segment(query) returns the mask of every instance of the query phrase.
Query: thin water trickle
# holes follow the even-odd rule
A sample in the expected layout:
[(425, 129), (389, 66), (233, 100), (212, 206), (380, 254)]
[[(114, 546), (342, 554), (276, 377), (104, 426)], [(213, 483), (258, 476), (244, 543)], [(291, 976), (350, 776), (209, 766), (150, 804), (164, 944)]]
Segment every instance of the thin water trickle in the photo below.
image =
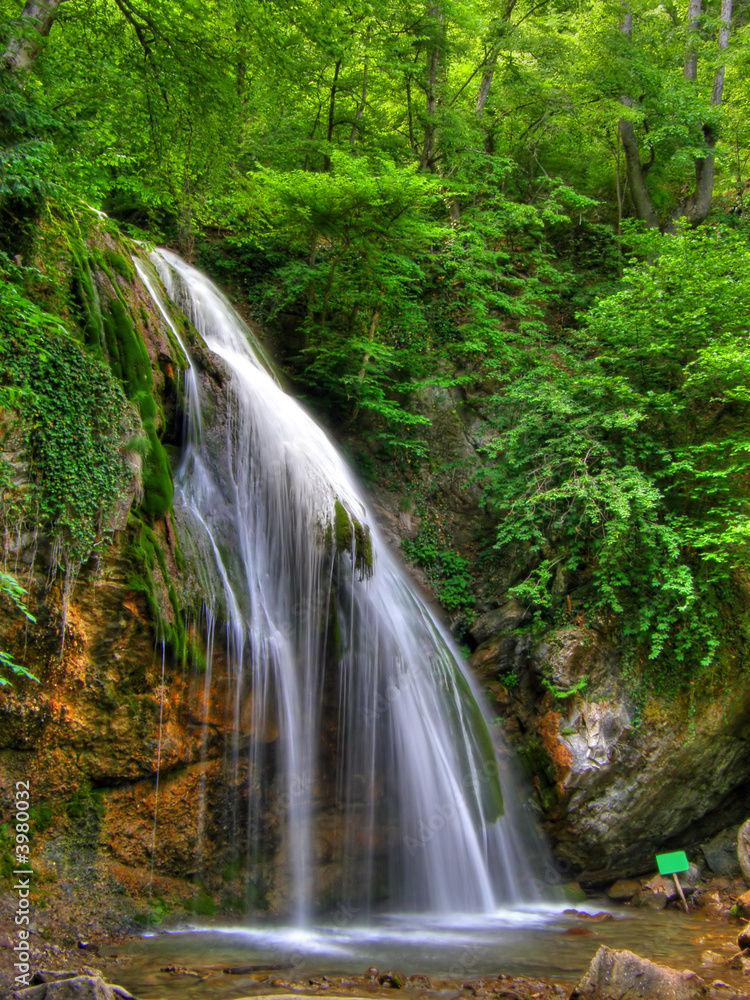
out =
[[(380, 535), (358, 485), (334, 444), (303, 408), (281, 389), (252, 333), (211, 281), (172, 252), (160, 249), (150, 257), (172, 301), (189, 317), (208, 347), (230, 371), (227, 411), (202, 424), (199, 380), (190, 364), (185, 454), (175, 484), (175, 514), (202, 569), (211, 619), (225, 618), (232, 705), (230, 776), (247, 772), (247, 805), (236, 799), (229, 818), (235, 843), (242, 846), (250, 874), (268, 871), (269, 822), (274, 825), (276, 904), (296, 925), (308, 924), (314, 911), (346, 901), (363, 917), (378, 903), (400, 913), (493, 913), (499, 905), (533, 901), (544, 894), (536, 866), (545, 851), (517, 796), (507, 753), (493, 745), (482, 699), (449, 636), (429, 612)], [(180, 339), (158, 288), (142, 264), (138, 270), (176, 336)], [(500, 783), (506, 802), (501, 816)]]

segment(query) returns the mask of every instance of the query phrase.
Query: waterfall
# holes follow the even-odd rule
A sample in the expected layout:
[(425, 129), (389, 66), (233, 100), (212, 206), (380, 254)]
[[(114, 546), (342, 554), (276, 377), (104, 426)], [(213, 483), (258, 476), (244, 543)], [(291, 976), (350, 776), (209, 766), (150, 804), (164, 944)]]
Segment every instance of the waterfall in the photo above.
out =
[[(231, 770), (248, 775), (244, 805), (237, 803), (227, 820), (252, 880), (273, 870), (281, 907), (296, 924), (304, 925), (318, 908), (345, 902), (361, 914), (377, 904), (392, 911), (436, 914), (493, 912), (500, 906), (536, 899), (532, 854), (539, 841), (515, 794), (506, 752), (494, 745), (483, 700), (446, 631), (434, 619), (381, 537), (356, 480), (327, 434), (280, 385), (253, 334), (212, 282), (172, 252), (159, 249), (150, 258), (170, 298), (184, 312), (228, 374), (226, 414), (202, 422), (199, 383), (190, 365), (184, 454), (175, 481), (175, 516), (205, 579), (210, 635), (218, 619), (226, 623), (232, 718)], [(140, 273), (176, 335), (163, 295), (141, 265)]]

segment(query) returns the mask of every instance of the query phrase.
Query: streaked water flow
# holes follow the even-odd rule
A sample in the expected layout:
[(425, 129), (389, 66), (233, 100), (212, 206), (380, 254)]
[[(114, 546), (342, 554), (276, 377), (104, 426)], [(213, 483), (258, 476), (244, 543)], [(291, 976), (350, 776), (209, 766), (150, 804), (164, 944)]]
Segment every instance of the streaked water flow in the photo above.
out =
[[(237, 804), (229, 820), (252, 872), (266, 863), (269, 808), (277, 823), (274, 868), (288, 918), (304, 925), (316, 909), (334, 900), (357, 901), (357, 913), (381, 902), (392, 911), (440, 914), (493, 912), (501, 904), (529, 902), (538, 896), (532, 858), (541, 852), (537, 836), (517, 800), (506, 755), (493, 746), (482, 701), (449, 636), (429, 612), (380, 535), (358, 485), (334, 444), (304, 409), (281, 388), (253, 334), (212, 282), (170, 251), (159, 250), (150, 257), (168, 293), (229, 372), (227, 412), (202, 425), (198, 378), (188, 372), (186, 449), (176, 484), (175, 513), (202, 561), (209, 623), (224, 618), (232, 683), (232, 768), (248, 773), (248, 806)], [(180, 339), (156, 284), (142, 265), (138, 270), (176, 336)], [(500, 815), (500, 783), (505, 794), (505, 814)]]

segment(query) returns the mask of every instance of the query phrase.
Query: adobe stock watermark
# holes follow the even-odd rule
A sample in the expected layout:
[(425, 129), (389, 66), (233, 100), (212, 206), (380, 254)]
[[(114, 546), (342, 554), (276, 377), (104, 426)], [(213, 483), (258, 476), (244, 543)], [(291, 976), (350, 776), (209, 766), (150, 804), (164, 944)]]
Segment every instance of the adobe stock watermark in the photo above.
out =
[(30, 935), (31, 905), (30, 899), (31, 893), (32, 866), (30, 840), (30, 783), (26, 781), (17, 781), (15, 787), (15, 798), (13, 806), (15, 830), (14, 860), (15, 866), (13, 873), (14, 878), (13, 891), (16, 895), (16, 906), (14, 920), (17, 930), (17, 939), (13, 946), (15, 957), (14, 967), (16, 971), (15, 982), (17, 986), (30, 986), (31, 975), (29, 939)]
[(550, 888), (561, 890), (565, 884), (573, 881), (575, 877), (575, 869), (572, 863), (563, 858), (552, 858), (547, 861), (539, 876), (531, 879), (529, 885), (541, 897), (548, 896)]
[(289, 813), (294, 813), (301, 805), (309, 802), (313, 794), (315, 786), (315, 773), (312, 769), (304, 772), (295, 772), (288, 779), (284, 788), (274, 799), (271, 810), (275, 815), (283, 817)]
[[(413, 857), (458, 817), (464, 813), (465, 796), (463, 792), (497, 779), (499, 774), (498, 760), (488, 760), (484, 759), (478, 772), (472, 771), (463, 775), (460, 784), (462, 789), (456, 789), (454, 796), (438, 805), (427, 819), (419, 821), (414, 835), (405, 834), (403, 842), (410, 856)], [(509, 755), (508, 751), (503, 746), (496, 751), (498, 759)]]
[[(361, 715), (367, 727), (374, 725), (383, 715), (391, 710), (404, 691), (404, 687), (395, 679), (390, 679), (382, 692), (378, 692), (372, 704), (361, 708)], [(409, 672), (408, 682), (411, 682), (425, 675), (428, 671), (424, 665), (419, 665), (417, 669)], [(403, 683), (407, 683), (406, 677)]]
[(473, 977), (480, 974), (479, 967), (482, 959), (486, 957), (487, 947), (481, 947), (475, 943), (471, 943), (458, 955), (456, 959), (447, 970), (449, 975), (459, 977)]

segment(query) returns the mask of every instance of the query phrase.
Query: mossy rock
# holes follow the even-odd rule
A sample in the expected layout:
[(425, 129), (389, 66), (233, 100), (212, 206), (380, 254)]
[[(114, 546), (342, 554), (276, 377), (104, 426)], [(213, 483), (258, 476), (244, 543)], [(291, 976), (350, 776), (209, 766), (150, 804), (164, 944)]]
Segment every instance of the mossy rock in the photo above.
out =
[(340, 553), (348, 553), (352, 555), (353, 564), (363, 577), (372, 575), (373, 557), (371, 533), (368, 526), (350, 514), (337, 498), (335, 502), (333, 533), (333, 539), (336, 551)]

